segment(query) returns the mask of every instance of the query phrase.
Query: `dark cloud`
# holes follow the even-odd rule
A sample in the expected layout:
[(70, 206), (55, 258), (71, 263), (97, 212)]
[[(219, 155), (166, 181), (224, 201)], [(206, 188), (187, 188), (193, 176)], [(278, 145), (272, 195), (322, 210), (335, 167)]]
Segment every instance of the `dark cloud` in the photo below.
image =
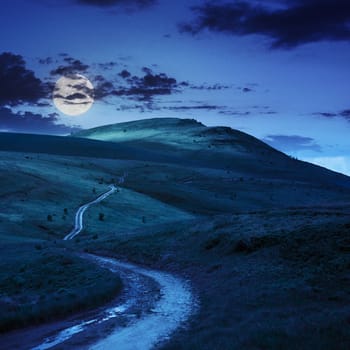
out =
[(78, 99), (85, 99), (86, 97), (86, 95), (78, 92), (71, 94), (65, 97), (65, 99), (70, 101)]
[(100, 100), (106, 97), (111, 96), (113, 95), (113, 91), (115, 90), (114, 84), (102, 76), (103, 75), (99, 75), (94, 78), (94, 99), (96, 100)]
[[(84, 83), (80, 83), (76, 84), (73, 84), (72, 87), (77, 93), (81, 93), (79, 94), (85, 97), (83, 98), (89, 97), (94, 98), (94, 90), (95, 89), (91, 88)], [(75, 97), (78, 98), (82, 98), (80, 97)]]
[(141, 85), (144, 87), (152, 89), (153, 88), (168, 88), (170, 89), (176, 86), (177, 82), (175, 78), (168, 77), (165, 73), (156, 74), (152, 74), (152, 72), (148, 72), (140, 81)]
[(53, 63), (54, 61), (52, 57), (45, 57), (47, 58), (42, 58), (38, 59), (38, 62), (43, 65), (49, 65)]
[(83, 5), (86, 5), (100, 7), (109, 7), (120, 6), (125, 7), (129, 9), (140, 9), (148, 7), (156, 3), (158, 1), (156, 0), (75, 0), (75, 3)]
[(269, 135), (263, 139), (264, 142), (275, 148), (285, 152), (290, 152), (302, 150), (310, 150), (320, 152), (322, 148), (317, 144), (313, 138), (300, 136), (296, 135)]
[(46, 86), (35, 76), (33, 71), (29, 70), (25, 67), (25, 62), (22, 56), (7, 52), (0, 54), (0, 105), (12, 105), (10, 106), (18, 105), (22, 103), (37, 103), (41, 98), (45, 98), (47, 94)]
[(128, 71), (124, 69), (124, 70), (121, 71), (118, 75), (124, 79), (129, 78), (131, 75), (132, 74)]
[(111, 62), (99, 63), (98, 65), (102, 70), (107, 71), (105, 70), (110, 70), (116, 67), (117, 65), (118, 67), (118, 63), (117, 62), (109, 61)]
[(220, 110), (219, 113), (220, 114), (227, 116), (246, 116), (251, 115), (251, 112), (249, 111), (241, 111), (226, 109), (224, 110)]
[(325, 112), (321, 112), (319, 113), (315, 113), (315, 115), (319, 115), (324, 117), (331, 118), (338, 116), (338, 114), (334, 113)]
[(349, 121), (350, 121), (350, 109), (349, 109), (338, 112), (334, 113), (335, 112), (320, 112), (314, 113), (314, 115), (323, 116), (321, 117), (329, 118), (333, 118), (338, 117), (343, 118)]
[(156, 110), (151, 106), (147, 104), (134, 104), (130, 105), (121, 105), (117, 108), (115, 109), (118, 111), (138, 111), (139, 113), (143, 113), (150, 110)]
[(79, 60), (71, 57), (66, 57), (63, 59), (66, 63), (66, 65), (60, 65), (58, 68), (51, 70), (50, 74), (53, 75), (68, 76), (80, 73), (86, 73), (89, 68), (89, 65), (83, 63)]
[(148, 67), (143, 67), (142, 70), (143, 73), (150, 74), (152, 73), (152, 69)]
[(203, 104), (205, 105), (195, 105), (185, 106), (187, 105), (179, 106), (171, 106), (163, 107), (162, 109), (177, 111), (197, 110), (219, 110), (225, 107), (221, 106), (215, 105), (209, 105)]
[(350, 109), (346, 110), (344, 110), (339, 113), (340, 116), (345, 118), (346, 119), (350, 120)]
[(180, 91), (181, 85), (175, 78), (170, 77), (164, 73), (155, 74), (150, 68), (145, 67), (141, 70), (145, 73), (143, 76), (131, 76), (131, 73), (126, 70), (121, 71), (118, 75), (123, 78), (123, 85), (117, 86), (115, 82), (112, 82), (100, 75), (95, 78), (95, 98), (100, 99), (111, 96), (126, 97), (133, 100), (148, 102), (151, 102), (155, 96), (169, 95)]
[[(116, 110), (123, 111), (136, 110), (142, 113), (148, 111), (174, 111), (179, 112), (196, 111), (200, 110), (202, 111), (221, 110), (227, 108), (223, 106), (206, 104), (198, 105), (182, 105), (176, 106), (172, 105), (168, 106), (160, 106), (159, 104), (155, 104), (151, 102), (147, 102), (149, 103), (143, 104), (120, 105)], [(183, 103), (180, 100), (179, 103)]]
[(4, 107), (0, 107), (0, 131), (17, 132), (29, 133), (50, 134), (62, 135), (79, 130), (81, 128), (75, 127), (70, 127), (59, 123), (57, 118), (59, 114), (53, 113), (45, 117), (40, 114), (35, 114), (30, 112), (20, 113), (14, 113), (8, 108)]
[(272, 48), (292, 48), (303, 44), (327, 40), (328, 41), (349, 41), (350, 37), (350, 0), (290, 0), (285, 2), (286, 6), (274, 8), (260, 5), (256, 5), (249, 1), (239, 1), (223, 3), (214, 3), (208, 2), (200, 6), (193, 7), (192, 9), (197, 16), (194, 23), (185, 23), (180, 25), (180, 31), (195, 34), (205, 29), (241, 36), (256, 34), (267, 36), (272, 40)]
[[(213, 84), (209, 84), (205, 83), (200, 85), (191, 84), (188, 82), (182, 82), (181, 85), (185, 87), (189, 87), (190, 89), (197, 90), (217, 91), (222, 90), (233, 89), (234, 85), (223, 84), (217, 83)], [(243, 92), (250, 92), (255, 91), (251, 88), (245, 87), (237, 87), (237, 89)]]
[(197, 90), (223, 90), (231, 88), (233, 86), (222, 84), (217, 83), (215, 84), (202, 84), (200, 85), (190, 84), (187, 82), (182, 82), (181, 84), (184, 86), (188, 86), (192, 89)]

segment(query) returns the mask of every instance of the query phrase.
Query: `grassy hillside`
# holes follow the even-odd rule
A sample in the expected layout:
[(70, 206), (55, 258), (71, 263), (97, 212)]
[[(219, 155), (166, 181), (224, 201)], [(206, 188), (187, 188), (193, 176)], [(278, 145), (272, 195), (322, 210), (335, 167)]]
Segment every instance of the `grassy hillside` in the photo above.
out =
[[(165, 348), (170, 349), (307, 349), (347, 349), (350, 342), (348, 330), (350, 291), (349, 270), (350, 178), (310, 164), (292, 159), (251, 136), (236, 130), (219, 127), (209, 128), (195, 121), (166, 118), (124, 123), (87, 130), (70, 137), (15, 134), (0, 134), (0, 249), (6, 258), (0, 282), (9, 284), (9, 289), (0, 293), (0, 303), (12, 298), (20, 308), (22, 298), (15, 298), (16, 278), (19, 262), (27, 259), (31, 270), (38, 266), (34, 261), (50, 256), (60, 266), (61, 253), (73, 259), (75, 251), (88, 251), (110, 255), (172, 271), (191, 280), (200, 299), (201, 309), (188, 330), (179, 332)], [(99, 195), (126, 173), (126, 178), (119, 190), (102, 202), (88, 209), (85, 215), (86, 228), (74, 241), (61, 243), (60, 239), (72, 229), (75, 209)], [(82, 290), (90, 277), (85, 277), (83, 264), (77, 271), (75, 262), (67, 273), (80, 275)], [(62, 283), (54, 263), (44, 273), (57, 277), (57, 284)], [(107, 275), (95, 272), (97, 286), (110, 281)], [(38, 285), (31, 298), (40, 298), (46, 285)], [(68, 298), (71, 307), (77, 304), (74, 298)], [(40, 279), (40, 269), (31, 271), (35, 275)], [(60, 304), (51, 297), (53, 309)]]
[[(0, 251), (1, 255), (0, 268), (0, 332), (35, 322), (41, 322), (79, 310), (98, 305), (113, 297), (121, 287), (120, 280), (113, 274), (74, 256), (74, 252), (66, 251), (73, 243), (60, 241), (73, 227), (75, 212), (79, 206), (93, 199), (108, 189), (108, 184), (115, 183), (125, 170), (124, 162), (93, 158), (84, 158), (33, 153), (9, 152), (0, 152)], [(85, 228), (81, 235), (82, 241), (87, 237), (96, 240), (108, 233), (125, 232), (138, 227), (147, 227), (153, 224), (187, 220), (191, 215), (160, 201), (128, 189), (123, 188), (85, 213)], [(99, 220), (102, 213), (104, 220)]]

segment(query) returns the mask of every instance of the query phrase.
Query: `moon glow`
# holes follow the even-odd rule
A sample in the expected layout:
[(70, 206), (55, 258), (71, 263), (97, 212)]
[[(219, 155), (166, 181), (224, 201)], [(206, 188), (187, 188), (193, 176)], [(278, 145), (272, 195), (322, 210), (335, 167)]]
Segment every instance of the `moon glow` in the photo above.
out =
[(87, 78), (80, 74), (73, 74), (68, 76), (64, 76), (57, 80), (54, 88), (53, 97), (53, 101), (58, 110), (67, 115), (71, 116), (75, 116), (80, 115), (87, 112), (91, 107), (94, 102), (94, 89), (92, 84)]

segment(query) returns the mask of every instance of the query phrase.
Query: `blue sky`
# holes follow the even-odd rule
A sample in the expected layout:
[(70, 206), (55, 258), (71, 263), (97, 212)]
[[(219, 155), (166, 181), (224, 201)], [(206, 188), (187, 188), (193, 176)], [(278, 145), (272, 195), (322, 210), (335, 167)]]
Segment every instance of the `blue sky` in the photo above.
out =
[[(0, 13), (0, 28), (2, 35), (0, 55), (0, 130), (11, 131), (63, 134), (73, 131), (72, 127), (88, 128), (100, 125), (153, 117), (168, 117), (195, 118), (208, 125), (227, 125), (254, 135), (288, 154), (332, 168), (350, 175), (350, 2), (343, 0), (218, 1), (164, 0), (4, 0)], [(73, 117), (63, 115), (56, 109), (51, 100), (53, 85), (60, 75), (79, 73), (90, 79), (95, 88), (95, 104), (86, 114)]]

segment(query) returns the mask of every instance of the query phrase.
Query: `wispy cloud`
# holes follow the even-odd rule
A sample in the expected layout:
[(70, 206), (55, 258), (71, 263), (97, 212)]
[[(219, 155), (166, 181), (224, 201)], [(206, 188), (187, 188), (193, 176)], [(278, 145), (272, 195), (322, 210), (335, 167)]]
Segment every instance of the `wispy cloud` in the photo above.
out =
[(321, 150), (321, 146), (317, 144), (313, 138), (295, 135), (268, 135), (262, 140), (266, 143), (275, 148), (284, 152), (291, 152), (303, 150), (310, 150), (318, 152), (322, 151)]
[(350, 109), (346, 109), (338, 112), (317, 112), (312, 114), (327, 118), (333, 118), (337, 117), (346, 119), (346, 120), (350, 121)]
[(60, 76), (67, 75), (71, 75), (79, 73), (85, 73), (89, 70), (89, 65), (85, 64), (79, 60), (71, 57), (66, 57), (62, 60), (66, 63), (64, 65), (60, 65), (60, 66), (52, 70), (51, 70), (50, 74), (53, 75)]

